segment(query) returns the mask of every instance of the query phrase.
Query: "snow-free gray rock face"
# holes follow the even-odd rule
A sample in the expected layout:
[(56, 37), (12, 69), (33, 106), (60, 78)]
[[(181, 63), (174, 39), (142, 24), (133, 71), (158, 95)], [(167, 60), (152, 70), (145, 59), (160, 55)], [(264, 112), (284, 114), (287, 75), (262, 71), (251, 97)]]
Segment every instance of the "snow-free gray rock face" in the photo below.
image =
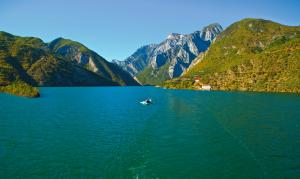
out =
[[(133, 76), (137, 76), (140, 81), (145, 84), (152, 84), (156, 82), (155, 78), (159, 78), (162, 74), (157, 73), (164, 73), (164, 79), (169, 79), (173, 78), (178, 77), (187, 69), (195, 58), (202, 52), (206, 51), (212, 42), (218, 34), (222, 31), (222, 27), (218, 24), (212, 24), (204, 28), (200, 31), (197, 31), (191, 34), (184, 35), (175, 33), (168, 35), (166, 40), (159, 44), (155, 44), (144, 46), (138, 49), (134, 54), (123, 61), (113, 61), (127, 71)], [(158, 82), (162, 80), (157, 79)], [(163, 70), (159, 70), (163, 67)]]
[(155, 53), (154, 50), (159, 46), (155, 44), (150, 44), (152, 45), (147, 45), (140, 48), (132, 55), (125, 60), (124, 61), (112, 60), (112, 62), (117, 64), (122, 67), (125, 71), (129, 72), (132, 76), (134, 76), (141, 71), (143, 71), (145, 67), (149, 64), (150, 60), (149, 60), (151, 56)]
[(74, 42), (74, 44), (59, 45), (59, 47), (55, 47), (62, 41), (66, 41), (68, 40), (61, 38), (57, 38), (59, 39), (56, 39), (49, 44), (49, 48), (54, 51), (55, 51), (55, 53), (67, 58), (68, 59), (76, 63), (81, 66), (85, 66), (89, 68), (89, 70), (93, 71), (94, 72), (98, 72), (99, 70), (95, 64), (95, 60), (97, 59), (94, 59), (91, 53), (82, 52), (82, 50), (80, 50), (80, 45)]
[(62, 57), (67, 60), (71, 61), (72, 63), (96, 74), (111, 81), (115, 82), (120, 85), (130, 85), (134, 86), (140, 84), (128, 73), (115, 64), (107, 61), (95, 52), (89, 49), (83, 45), (77, 42), (68, 39), (58, 38), (49, 43), (48, 46), (51, 51), (57, 55)]

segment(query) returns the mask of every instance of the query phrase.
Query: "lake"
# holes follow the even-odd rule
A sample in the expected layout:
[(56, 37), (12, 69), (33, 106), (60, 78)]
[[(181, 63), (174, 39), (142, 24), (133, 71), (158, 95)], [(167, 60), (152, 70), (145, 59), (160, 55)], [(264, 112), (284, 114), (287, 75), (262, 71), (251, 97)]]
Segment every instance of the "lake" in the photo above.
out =
[[(57, 88), (52, 88), (41, 88), (41, 98), (31, 99), (4, 94), (0, 94), (0, 178), (38, 178), (42, 177), (57, 178), (205, 178), (300, 178), (300, 94), (229, 92), (212, 92), (181, 90), (169, 90), (151, 87), (91, 87)], [(154, 103), (148, 106), (142, 105), (138, 102), (151, 97)]]

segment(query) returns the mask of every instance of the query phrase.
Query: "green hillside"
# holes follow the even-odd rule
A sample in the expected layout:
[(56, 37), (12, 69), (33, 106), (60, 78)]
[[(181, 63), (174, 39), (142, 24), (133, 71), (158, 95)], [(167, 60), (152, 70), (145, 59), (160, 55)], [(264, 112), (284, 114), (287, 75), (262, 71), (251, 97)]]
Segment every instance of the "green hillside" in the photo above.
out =
[(181, 88), (179, 84), (184, 83), (181, 81), (190, 81), (186, 88), (194, 88), (195, 83), (193, 82), (194, 76), (200, 76), (202, 84), (210, 84), (214, 90), (233, 90), (256, 91), (291, 92), (300, 92), (300, 27), (285, 26), (274, 22), (260, 19), (245, 19), (231, 25), (217, 37), (216, 41), (211, 46), (203, 60), (188, 70), (186, 74), (182, 77), (173, 81), (169, 81), (164, 84), (166, 87)]
[(0, 86), (0, 92), (2, 92), (12, 94), (19, 96), (32, 97), (32, 98), (41, 96), (40, 95), (39, 90), (35, 87), (33, 87), (29, 85), (26, 83), (19, 81), (17, 81), (5, 86)]
[(138, 78), (139, 82), (140, 82), (145, 85), (159, 85), (164, 84), (162, 83), (170, 78), (168, 72), (168, 68), (170, 63), (167, 63), (161, 67), (157, 69), (154, 69), (150, 66), (146, 67), (142, 72), (138, 73), (136, 77)]
[[(2, 90), (6, 92), (13, 91), (12, 93), (19, 95), (26, 94), (26, 96), (31, 96), (26, 93), (19, 93), (10, 89), (14, 86), (17, 90), (21, 86), (29, 87), (30, 86), (101, 86), (138, 85), (138, 83), (126, 72), (122, 70), (114, 64), (108, 62), (97, 54), (84, 46), (80, 43), (68, 40), (60, 41), (64, 43), (57, 44), (51, 48), (49, 48), (49, 44), (44, 43), (41, 39), (32, 37), (23, 37), (15, 36), (5, 32), (0, 32), (0, 86)], [(79, 53), (88, 54), (94, 58), (94, 65), (97, 66), (98, 71), (96, 72), (92, 70), (87, 66), (76, 63), (69, 59), (69, 56), (63, 55), (55, 51), (68, 45), (74, 48), (79, 49)], [(33, 95), (35, 93), (36, 88), (32, 88)]]
[(48, 44), (48, 45), (52, 52), (61, 57), (68, 60), (76, 63), (80, 66), (85, 69), (93, 72), (118, 84), (122, 86), (134, 86), (139, 85), (130, 75), (130, 74), (126, 72), (116, 65), (107, 61), (102, 57), (93, 51), (89, 49), (85, 46), (77, 42), (67, 39), (62, 38), (58, 38)]

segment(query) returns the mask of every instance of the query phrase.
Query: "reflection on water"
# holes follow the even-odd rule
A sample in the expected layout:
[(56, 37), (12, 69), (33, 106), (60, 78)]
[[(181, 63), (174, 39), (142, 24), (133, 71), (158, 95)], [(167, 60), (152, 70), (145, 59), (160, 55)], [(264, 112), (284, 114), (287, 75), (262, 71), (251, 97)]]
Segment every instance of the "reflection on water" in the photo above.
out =
[[(38, 99), (29, 99), (0, 94), (0, 178), (18, 177), (23, 178), (30, 177), (87, 178), (185, 178), (299, 178), (300, 147), (299, 118), (300, 96), (287, 94), (244, 93), (232, 92), (209, 92), (178, 90), (166, 90), (149, 87), (118, 87), (92, 88), (42, 88), (42, 97)], [(148, 106), (140, 105), (139, 101), (149, 97), (153, 99), (154, 103)]]

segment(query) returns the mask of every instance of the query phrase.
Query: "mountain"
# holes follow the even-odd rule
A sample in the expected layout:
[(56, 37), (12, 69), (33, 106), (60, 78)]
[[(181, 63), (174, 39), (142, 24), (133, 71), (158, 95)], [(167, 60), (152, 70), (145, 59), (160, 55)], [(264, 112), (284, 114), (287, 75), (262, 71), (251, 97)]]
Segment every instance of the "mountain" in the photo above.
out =
[[(219, 35), (201, 60), (187, 71), (181, 78), (168, 81), (164, 84), (165, 87), (174, 88), (190, 88), (195, 89), (204, 84), (209, 84), (215, 90), (235, 90), (258, 91), (291, 92), (300, 92), (300, 26), (287, 26), (267, 20), (259, 19), (245, 19), (231, 25)], [(194, 82), (194, 77), (200, 78), (200, 83)]]
[[(80, 43), (60, 38), (48, 44), (43, 42), (41, 39), (32, 37), (23, 37), (15, 36), (5, 32), (0, 32), (0, 86), (8, 85), (15, 82), (23, 82), (35, 86), (107, 86), (130, 85), (138, 85), (138, 83), (126, 72), (114, 64), (108, 62), (94, 52), (85, 47)], [(77, 59), (78, 61), (73, 61)], [(88, 60), (87, 62), (83, 60)]]
[(153, 44), (144, 46), (140, 48), (132, 55), (123, 61), (113, 61), (117, 64), (132, 75), (132, 76), (136, 76), (139, 81), (143, 84), (159, 84), (166, 80), (178, 77), (185, 71), (196, 57), (201, 53), (207, 50), (211, 43), (215, 38), (222, 30), (222, 27), (218, 24), (212, 24), (199, 31), (197, 31), (191, 34), (184, 35), (175, 33), (168, 35), (167, 39), (159, 44)]
[(127, 85), (132, 86), (139, 85), (130, 75), (130, 74), (121, 69), (117, 64), (111, 63), (107, 61), (102, 57), (93, 51), (89, 49), (83, 45), (77, 42), (67, 39), (59, 38), (54, 40), (48, 44), (49, 49), (57, 55), (60, 56), (68, 61), (72, 62), (81, 67), (94, 73), (98, 74), (98, 75), (113, 81), (120, 85), (125, 86)]

